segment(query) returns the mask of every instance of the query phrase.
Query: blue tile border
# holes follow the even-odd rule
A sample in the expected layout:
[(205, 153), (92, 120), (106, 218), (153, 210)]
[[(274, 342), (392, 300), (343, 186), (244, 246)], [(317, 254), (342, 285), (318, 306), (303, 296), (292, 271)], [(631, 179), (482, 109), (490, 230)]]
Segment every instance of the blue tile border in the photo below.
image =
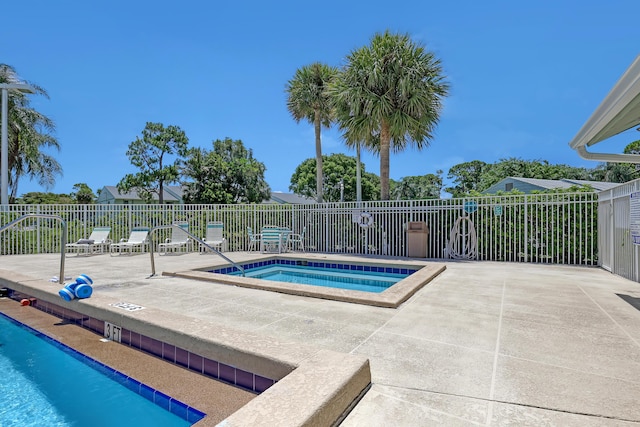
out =
[[(380, 266), (378, 265), (348, 264), (328, 262), (320, 262), (308, 260), (274, 259), (250, 263), (241, 265), (244, 270), (249, 270), (275, 264), (282, 265), (295, 265), (306, 266), (316, 268), (320, 268), (346, 270), (393, 274), (410, 275), (418, 271), (418, 269)], [(221, 274), (227, 274), (239, 271), (235, 266), (229, 266), (210, 270), (207, 272)]]

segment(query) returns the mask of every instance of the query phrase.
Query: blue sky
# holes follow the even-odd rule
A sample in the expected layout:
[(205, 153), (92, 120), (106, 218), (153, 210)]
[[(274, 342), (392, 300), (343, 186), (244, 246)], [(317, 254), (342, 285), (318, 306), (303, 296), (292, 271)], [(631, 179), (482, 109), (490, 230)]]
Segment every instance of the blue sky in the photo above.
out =
[[(32, 95), (32, 105), (55, 121), (62, 150), (54, 154), (65, 171), (51, 190), (23, 179), (17, 194), (33, 191), (71, 192), (74, 184), (84, 182), (94, 190), (117, 183), (126, 173), (136, 172), (126, 156), (127, 145), (140, 135), (147, 121), (180, 126), (187, 134), (190, 145), (211, 148), (211, 141), (228, 137), (241, 140), (267, 168), (265, 176), (273, 191), (287, 191), (296, 165), (315, 156), (313, 129), (307, 122), (296, 123), (287, 111), (285, 85), (299, 67), (318, 61), (340, 67), (350, 52), (367, 44), (376, 32), (406, 33), (440, 57), (451, 89), (433, 140), (422, 152), (412, 148), (391, 157), (390, 178), (433, 173), (463, 162), (481, 160), (492, 164), (502, 158), (544, 159), (554, 164), (595, 167), (597, 163), (581, 159), (568, 144), (640, 51), (639, 0), (542, 0), (534, 2), (504, 1), (351, 1), (296, 2), (126, 1), (115, 0), (110, 2), (25, 0), (3, 4), (0, 31), (0, 62), (12, 65), (23, 79), (46, 88), (51, 99)], [(343, 146), (339, 130), (323, 130), (323, 153), (356, 154)], [(592, 151), (621, 151), (626, 144), (640, 138), (640, 133), (633, 130), (593, 147)], [(368, 172), (379, 174), (379, 158), (366, 153), (362, 155)]]

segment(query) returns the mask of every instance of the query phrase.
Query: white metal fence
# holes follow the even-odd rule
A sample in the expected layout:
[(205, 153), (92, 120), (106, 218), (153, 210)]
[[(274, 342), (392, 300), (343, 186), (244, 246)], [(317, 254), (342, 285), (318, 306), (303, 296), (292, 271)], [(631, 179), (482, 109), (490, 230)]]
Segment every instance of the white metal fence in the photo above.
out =
[(599, 234), (598, 243), (600, 250), (600, 265), (611, 272), (631, 280), (640, 282), (639, 256), (638, 246), (633, 244), (631, 233), (631, 195), (640, 191), (640, 180), (635, 180), (609, 190), (599, 193), (598, 222)]
[[(597, 195), (593, 193), (559, 193), (552, 194), (518, 195), (455, 199), (334, 203), (299, 205), (21, 205), (10, 205), (8, 211), (0, 212), (0, 226), (28, 213), (59, 215), (68, 223), (68, 242), (88, 237), (94, 227), (111, 226), (111, 237), (114, 242), (127, 237), (133, 227), (167, 225), (177, 221), (188, 221), (193, 234), (205, 237), (207, 221), (223, 221), (229, 251), (245, 251), (249, 246), (247, 226), (257, 232), (265, 225), (289, 226), (296, 234), (305, 230), (304, 246), (308, 252), (369, 254), (410, 256), (408, 224), (417, 222), (428, 228), (428, 236), (422, 235), (426, 245), (426, 258), (448, 258), (447, 246), (451, 239), (465, 238), (451, 232), (458, 219), (464, 217), (469, 219), (475, 230), (475, 259), (581, 265), (597, 265)], [(0, 234), (0, 254), (50, 253), (59, 251), (61, 229), (57, 223), (43, 219), (35, 219)], [(364, 227), (356, 222), (362, 212), (370, 214), (373, 221), (370, 227)], [(155, 242), (164, 241), (163, 230), (153, 236)], [(462, 234), (470, 232), (467, 220)]]

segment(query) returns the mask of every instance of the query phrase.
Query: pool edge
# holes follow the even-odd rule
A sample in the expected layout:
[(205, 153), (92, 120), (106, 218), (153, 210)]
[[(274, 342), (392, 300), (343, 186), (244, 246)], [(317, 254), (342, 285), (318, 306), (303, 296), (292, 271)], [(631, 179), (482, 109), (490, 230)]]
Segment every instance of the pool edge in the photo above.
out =
[[(397, 308), (446, 269), (445, 263), (407, 261), (400, 264), (404, 267), (409, 266), (419, 268), (416, 272), (381, 293), (374, 293), (309, 285), (302, 285), (221, 274), (208, 272), (204, 269), (177, 271), (162, 271), (163, 276), (183, 278), (243, 287), (254, 289), (283, 293), (293, 295), (332, 300), (388, 308)], [(363, 264), (388, 265), (399, 265), (397, 260), (368, 260), (359, 262)], [(285, 256), (269, 257), (271, 258), (292, 259)], [(333, 261), (330, 257), (327, 261)], [(353, 261), (356, 265), (359, 261)]]

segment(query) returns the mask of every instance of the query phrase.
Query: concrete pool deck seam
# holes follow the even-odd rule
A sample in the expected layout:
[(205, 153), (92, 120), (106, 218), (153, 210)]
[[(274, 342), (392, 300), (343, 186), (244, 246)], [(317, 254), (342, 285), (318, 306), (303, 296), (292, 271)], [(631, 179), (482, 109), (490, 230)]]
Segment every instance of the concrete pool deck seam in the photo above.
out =
[(499, 359), (500, 351), (500, 343), (501, 335), (502, 323), (504, 312), (504, 303), (506, 288), (506, 281), (503, 281), (501, 300), (498, 324), (497, 331), (496, 343), (494, 353), (493, 369), (490, 388), (489, 397), (490, 402), (487, 409), (488, 410), (487, 421), (486, 425), (490, 425), (490, 421), (493, 416), (493, 403), (490, 403), (493, 401), (495, 394), (495, 385), (496, 381), (497, 369)]
[[(518, 406), (519, 407), (538, 409), (572, 415), (586, 416), (591, 418), (608, 419), (632, 423), (640, 423), (640, 420), (627, 419), (616, 417), (590, 413), (584, 412), (575, 412), (549, 407), (537, 406), (515, 402), (492, 399), (490, 399), (474, 396), (441, 392), (430, 390), (405, 388), (403, 389), (436, 395), (448, 396), (473, 400), (481, 401), (489, 403), (494, 403)], [(453, 414), (435, 410), (426, 406), (422, 406), (429, 411), (439, 412), (445, 415), (459, 419), (461, 418)], [(392, 399), (401, 400), (413, 405), (415, 403), (408, 401), (392, 396), (388, 396)], [(379, 384), (387, 387), (396, 388), (398, 387), (387, 384)], [(475, 425), (486, 425), (486, 423), (472, 422), (471, 423)], [(461, 419), (466, 422), (470, 422), (469, 420)]]
[(640, 342), (630, 335), (628, 331), (625, 329), (608, 313), (593, 299), (593, 297), (586, 292), (584, 290), (579, 284), (578, 287), (598, 308), (604, 314), (617, 326), (619, 330), (620, 330), (640, 348)]

